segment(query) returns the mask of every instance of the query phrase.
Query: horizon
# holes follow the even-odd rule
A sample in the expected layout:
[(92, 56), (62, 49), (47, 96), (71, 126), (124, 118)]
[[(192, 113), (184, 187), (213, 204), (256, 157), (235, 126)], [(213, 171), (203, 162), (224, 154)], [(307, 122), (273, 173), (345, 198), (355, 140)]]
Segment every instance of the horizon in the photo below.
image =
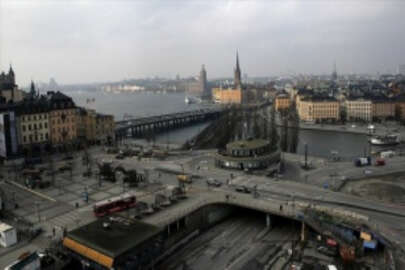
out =
[(73, 1), (43, 2), (0, 0), (0, 71), (8, 71), (10, 62), (16, 72), (17, 84), (27, 86), (32, 79), (37, 82), (48, 82), (52, 77), (61, 85), (116, 82), (128, 79), (159, 77), (164, 78), (174, 78), (178, 73), (182, 78), (195, 77), (205, 63), (209, 80), (232, 77), (236, 51), (238, 49), (242, 74), (247, 74), (249, 78), (297, 75), (326, 75), (332, 73), (335, 60), (338, 74), (395, 74), (398, 65), (405, 63), (403, 51), (405, 40), (401, 30), (405, 28), (401, 15), (405, 9), (405, 3), (397, 1), (331, 1), (327, 3), (320, 1), (274, 1), (270, 2), (258, 1), (173, 1), (169, 3), (162, 1)]

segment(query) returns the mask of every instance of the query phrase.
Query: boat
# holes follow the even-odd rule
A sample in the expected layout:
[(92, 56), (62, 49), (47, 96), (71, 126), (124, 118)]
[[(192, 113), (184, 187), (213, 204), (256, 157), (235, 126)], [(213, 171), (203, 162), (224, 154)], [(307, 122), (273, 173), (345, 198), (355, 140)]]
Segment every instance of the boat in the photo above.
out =
[(381, 136), (374, 136), (370, 138), (369, 143), (373, 145), (383, 146), (390, 145), (395, 145), (400, 143), (398, 135), (390, 134), (389, 135)]
[(185, 103), (187, 104), (191, 104), (200, 103), (201, 101), (201, 99), (194, 97), (190, 96), (186, 96), (185, 99)]

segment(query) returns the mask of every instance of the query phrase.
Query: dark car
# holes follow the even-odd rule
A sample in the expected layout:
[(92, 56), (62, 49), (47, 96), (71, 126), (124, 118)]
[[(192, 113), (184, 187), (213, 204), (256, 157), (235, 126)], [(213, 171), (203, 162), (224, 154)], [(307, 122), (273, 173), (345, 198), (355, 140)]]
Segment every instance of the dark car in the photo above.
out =
[(116, 155), (117, 156), (114, 158), (119, 159), (121, 160), (125, 158), (125, 155), (123, 154), (120, 154)]
[(207, 184), (210, 186), (219, 187), (223, 184), (221, 182), (216, 179), (210, 178), (207, 180)]
[(244, 186), (239, 186), (235, 189), (237, 192), (244, 193), (251, 193), (251, 191), (248, 187)]

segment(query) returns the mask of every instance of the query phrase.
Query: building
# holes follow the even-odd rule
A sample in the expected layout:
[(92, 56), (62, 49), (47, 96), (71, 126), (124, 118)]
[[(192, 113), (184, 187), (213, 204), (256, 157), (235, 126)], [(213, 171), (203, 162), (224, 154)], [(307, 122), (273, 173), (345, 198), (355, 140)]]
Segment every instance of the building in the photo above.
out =
[(3, 159), (7, 159), (18, 155), (19, 148), (19, 144), (17, 128), (17, 124), (15, 110), (15, 104), (1, 104), (0, 107), (0, 155)]
[(303, 96), (297, 95), (297, 110), (300, 120), (305, 121), (311, 122), (338, 121), (340, 118), (340, 106), (338, 101), (334, 98), (327, 96), (319, 96), (315, 95)]
[(23, 149), (26, 149), (30, 147), (38, 147), (39, 145), (43, 145), (50, 142), (49, 109), (48, 102), (45, 96), (39, 97), (31, 97), (23, 100), (18, 107), (16, 111), (17, 113), (17, 120), (18, 140)]
[(63, 241), (63, 245), (70, 253), (73, 258), (87, 265), (92, 269), (145, 269), (142, 267), (151, 264), (153, 259), (161, 255), (163, 249), (162, 230), (161, 228), (132, 219), (114, 216), (100, 218), (93, 222), (76, 229), (70, 231)]
[(291, 99), (287, 93), (281, 93), (277, 95), (275, 99), (275, 110), (279, 112), (282, 111), (289, 109), (291, 105)]
[(0, 96), (2, 99), (1, 101), (4, 103), (14, 102), (18, 102), (22, 100), (24, 96), (24, 91), (20, 90), (16, 84), (16, 80), (14, 71), (11, 65), (9, 71), (6, 75), (3, 71), (0, 75)]
[(115, 131), (114, 133), (115, 126), (114, 117), (111, 115), (109, 115), (97, 113), (96, 116), (96, 139), (97, 143), (106, 144), (104, 143), (112, 144), (115, 138)]
[(225, 88), (224, 90), (221, 86), (220, 88), (214, 88), (212, 91), (212, 97), (214, 102), (220, 104), (241, 104), (242, 102), (242, 91), (239, 89)]
[(249, 140), (244, 140), (232, 142), (226, 145), (226, 150), (218, 152), (215, 156), (215, 162), (216, 166), (223, 168), (238, 169), (242, 170), (259, 169), (264, 169), (269, 167), (270, 165), (275, 164), (280, 161), (280, 152), (276, 151), (272, 151), (269, 141), (260, 139), (247, 139)]
[(96, 113), (96, 111), (94, 110), (83, 108), (78, 108), (77, 111), (76, 125), (77, 127), (77, 137), (79, 141), (84, 142), (89, 144), (102, 143), (112, 143), (115, 138), (115, 127), (114, 116)]
[(396, 107), (395, 103), (392, 99), (384, 97), (376, 97), (372, 98), (372, 119), (375, 120), (381, 120), (390, 119), (395, 117), (395, 107)]
[(204, 100), (211, 100), (212, 96), (210, 89), (207, 84), (207, 73), (204, 65), (202, 65), (199, 78), (199, 84), (201, 91), (201, 98)]
[(245, 104), (248, 100), (248, 96), (246, 92), (243, 88), (241, 78), (241, 70), (239, 64), (238, 52), (236, 55), (236, 66), (234, 70), (234, 84), (233, 88), (223, 88), (221, 87), (212, 89), (212, 98), (215, 103), (222, 104)]
[(348, 121), (356, 121), (360, 120), (370, 122), (372, 119), (372, 104), (371, 100), (360, 98), (347, 98), (345, 102), (346, 117)]
[(48, 91), (47, 93), (47, 97), (49, 101), (50, 111), (50, 120), (49, 118), (51, 143), (54, 145), (60, 145), (69, 142), (74, 142), (77, 138), (77, 133), (76, 120), (77, 112), (76, 107), (71, 97), (69, 97), (64, 94), (60, 92)]

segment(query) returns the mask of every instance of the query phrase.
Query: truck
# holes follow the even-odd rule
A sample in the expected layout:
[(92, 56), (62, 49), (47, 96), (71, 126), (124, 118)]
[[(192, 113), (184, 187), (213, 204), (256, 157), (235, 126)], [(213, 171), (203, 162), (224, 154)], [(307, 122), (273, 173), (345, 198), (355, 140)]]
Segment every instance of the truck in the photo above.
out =
[(367, 166), (371, 165), (371, 157), (360, 157), (356, 159), (355, 158), (354, 164), (356, 167), (360, 167)]
[(179, 182), (188, 183), (192, 183), (192, 177), (191, 175), (181, 174), (176, 176), (178, 177), (177, 178)]

